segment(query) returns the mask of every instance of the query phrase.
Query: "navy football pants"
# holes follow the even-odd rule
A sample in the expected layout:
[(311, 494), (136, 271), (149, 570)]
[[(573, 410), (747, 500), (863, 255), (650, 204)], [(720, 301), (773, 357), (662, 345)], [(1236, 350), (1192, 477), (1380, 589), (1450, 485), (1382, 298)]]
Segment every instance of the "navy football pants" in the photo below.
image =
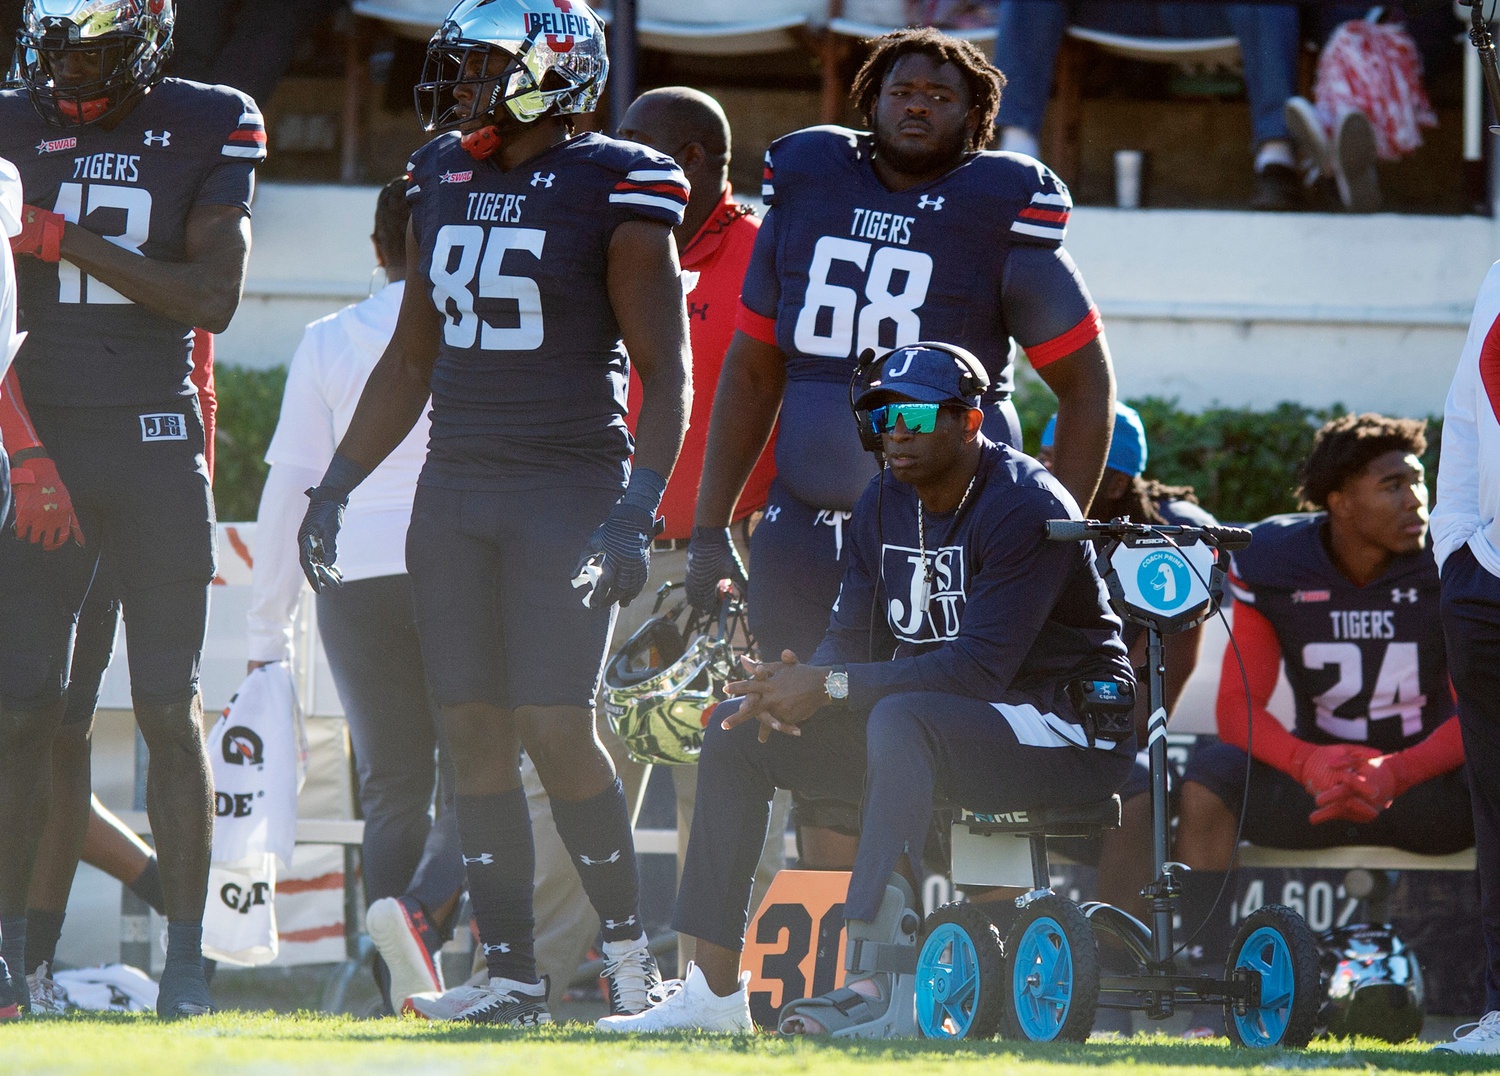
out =
[[(1092, 802), (1110, 796), (1126, 781), (1134, 751), (1038, 745), (1048, 741), (1047, 727), (1033, 705), (999, 706), (945, 692), (901, 693), (880, 700), (866, 717), (828, 706), (803, 725), (800, 738), (773, 733), (768, 744), (759, 744), (756, 721), (725, 732), (717, 719), (710, 724), (699, 763), (699, 786), (715, 793), (698, 801), (672, 924), (678, 931), (736, 951), (742, 948), (754, 872), (766, 835), (770, 801), (776, 787), (820, 797), (863, 803), (861, 840), (844, 909), (845, 919), (874, 920), (888, 880), (904, 854), (919, 865), (936, 798), (987, 812)], [(733, 704), (715, 711), (719, 718), (735, 711)]]

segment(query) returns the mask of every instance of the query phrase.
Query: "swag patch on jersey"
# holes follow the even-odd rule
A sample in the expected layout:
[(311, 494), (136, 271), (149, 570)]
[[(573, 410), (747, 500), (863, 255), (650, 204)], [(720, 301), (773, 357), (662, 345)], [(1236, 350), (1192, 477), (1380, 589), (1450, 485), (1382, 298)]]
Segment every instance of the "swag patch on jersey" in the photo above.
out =
[(924, 571), (922, 553), (918, 548), (887, 544), (882, 546), (882, 576), (888, 597), (887, 618), (894, 635), (903, 641), (913, 643), (943, 642), (957, 638), (966, 598), (966, 580), (963, 547), (955, 544), (926, 552), (930, 571)]

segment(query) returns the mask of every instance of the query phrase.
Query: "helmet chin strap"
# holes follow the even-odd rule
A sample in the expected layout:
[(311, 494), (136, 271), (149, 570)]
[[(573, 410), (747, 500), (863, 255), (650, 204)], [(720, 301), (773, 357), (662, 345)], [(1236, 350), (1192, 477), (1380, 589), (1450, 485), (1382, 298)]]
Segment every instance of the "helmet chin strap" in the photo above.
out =
[(495, 155), (501, 148), (502, 138), (499, 128), (494, 125), (489, 125), (463, 135), (460, 142), (463, 148), (474, 160), (483, 161)]

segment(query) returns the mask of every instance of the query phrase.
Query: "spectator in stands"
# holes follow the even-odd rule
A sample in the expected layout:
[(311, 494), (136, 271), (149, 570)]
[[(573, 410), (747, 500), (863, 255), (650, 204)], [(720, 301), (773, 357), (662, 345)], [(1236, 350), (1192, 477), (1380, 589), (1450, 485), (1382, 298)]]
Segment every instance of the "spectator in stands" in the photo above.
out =
[(1500, 266), (1491, 267), (1476, 301), (1469, 331), (1445, 407), (1437, 509), (1432, 518), (1434, 552), (1441, 574), (1442, 618), (1469, 772), (1485, 951), (1485, 1015), (1478, 1024), (1459, 1029), (1464, 1035), (1436, 1049), (1469, 1054), (1500, 1054), (1500, 716), (1500, 535), (1500, 485), (1494, 465), (1500, 458), (1500, 402), (1490, 390), (1500, 317)]
[[(1201, 527), (1216, 525), (1218, 520), (1199, 506), (1192, 487), (1173, 487), (1144, 476), (1149, 454), (1144, 425), (1137, 410), (1117, 401), (1114, 431), (1103, 479), (1088, 515), (1104, 521), (1124, 517), (1140, 522)], [(1120, 829), (1104, 832), (1099, 853), (1098, 897), (1144, 919), (1148, 909), (1140, 889), (1152, 880), (1152, 843), (1149, 771), (1139, 758), (1120, 794), (1123, 814)], [(1203, 629), (1202, 625), (1164, 638), (1164, 704), (1169, 719), (1184, 687), (1197, 665)], [(1133, 668), (1141, 668), (1146, 660), (1144, 627), (1127, 621), (1122, 632)], [(1138, 741), (1145, 746), (1149, 713), (1145, 690), (1139, 691), (1135, 716)], [(1055, 417), (1043, 430), (1038, 460), (1050, 466), (1055, 429)]]
[(1068, 23), (1131, 36), (1189, 39), (1234, 36), (1239, 40), (1251, 113), (1255, 179), (1251, 207), (1260, 210), (1291, 210), (1301, 207), (1301, 186), (1282, 106), (1295, 94), (1300, 21), (1294, 3), (1112, 3), (1101, 0), (999, 0), (995, 62), (1008, 79), (997, 122), (1001, 135), (1001, 148), (1036, 156), (1043, 118), (1051, 90), (1055, 58)]
[[(349, 500), (340, 552), (345, 584), (317, 595), (318, 626), (349, 724), (364, 819), (363, 866), (369, 931), (379, 951), (375, 977), (398, 1012), (408, 995), (443, 988), (437, 953), (446, 937), (464, 878), (455, 819), (451, 762), (439, 749), (441, 722), (429, 704), (403, 551), (418, 474), (426, 454), (427, 424), (425, 418)], [(409, 215), (404, 175), (385, 185), (378, 198), (372, 240), (389, 282), (369, 299), (310, 325), (290, 365), (279, 421), (266, 455), (270, 467), (257, 518), (252, 602), (249, 614), (250, 668), (292, 659), (294, 611), (304, 589), (295, 536), (306, 504), (302, 491), (318, 482), (350, 420), (371, 369), (389, 341), (405, 287), (405, 245)], [(438, 789), (436, 820), (429, 816)]]
[(1304, 162), (1305, 180), (1310, 186), (1321, 178), (1333, 182), (1343, 207), (1353, 212), (1374, 212), (1382, 204), (1376, 160), (1395, 161), (1422, 145), (1420, 128), (1436, 126), (1437, 121), (1423, 84), (1423, 65), (1417, 44), (1402, 22), (1380, 22), (1383, 8), (1366, 9), (1364, 5), (1318, 5), (1317, 16), (1330, 31), (1319, 57), (1312, 102), (1295, 95), (1285, 105), (1286, 122)]
[[(1182, 795), (1176, 857), (1193, 868), (1183, 910), (1191, 928), (1202, 919), (1197, 902), (1211, 900), (1220, 883), (1212, 874), (1232, 867), (1248, 750), (1253, 757), (1242, 836), (1253, 843), (1282, 849), (1381, 844), (1429, 854), (1459, 851), (1474, 844), (1474, 829), (1439, 609), (1437, 566), (1427, 540), (1427, 488), (1420, 456), (1426, 450), (1425, 422), (1363, 413), (1334, 419), (1319, 431), (1304, 466), (1299, 496), (1309, 513), (1275, 516), (1253, 526), (1254, 541), (1232, 559), (1234, 632), (1248, 681), (1248, 700), (1233, 649), (1224, 654), (1217, 706), (1219, 741), (1200, 746), (1189, 759)], [(1283, 664), (1296, 703), (1291, 732), (1267, 708)]]
[(181, 5), (176, 21), (174, 76), (212, 84), (219, 83), (233, 86), (251, 96), (265, 109), (277, 84), (292, 63), (298, 43), (317, 17), (331, 13), (338, 4), (337, 0), (278, 0), (273, 6), (251, 0), (195, 0)]

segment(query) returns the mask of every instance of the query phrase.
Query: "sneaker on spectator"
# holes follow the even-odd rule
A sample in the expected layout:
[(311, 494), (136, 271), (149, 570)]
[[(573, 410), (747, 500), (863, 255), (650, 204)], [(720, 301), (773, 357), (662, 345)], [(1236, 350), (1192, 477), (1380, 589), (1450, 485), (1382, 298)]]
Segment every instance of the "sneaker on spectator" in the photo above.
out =
[(1288, 164), (1272, 163), (1265, 165), (1255, 173), (1254, 184), (1250, 205), (1252, 209), (1260, 211), (1291, 211), (1301, 208), (1301, 183), (1296, 169)]
[(1333, 172), (1332, 147), (1326, 133), (1321, 115), (1310, 101), (1301, 97), (1292, 97), (1284, 105), (1284, 118), (1297, 149), (1305, 184), (1311, 186), (1318, 178), (1331, 176)]
[(1333, 157), (1335, 178), (1341, 201), (1348, 211), (1358, 213), (1374, 213), (1381, 207), (1381, 196), (1376, 166), (1377, 154), (1374, 130), (1369, 120), (1363, 113), (1350, 110), (1340, 118), (1335, 131)]
[(610, 1015), (633, 1015), (644, 1011), (650, 1007), (650, 994), (661, 987), (661, 979), (656, 962), (649, 950), (646, 938), (642, 937), (632, 942), (604, 942), (604, 966), (602, 975), (607, 987)]
[(1476, 1055), (1500, 1055), (1500, 1011), (1490, 1011), (1477, 1023), (1464, 1024), (1455, 1029), (1453, 1041), (1439, 1044), (1433, 1047), (1434, 1051)]
[(686, 978), (666, 981), (650, 994), (651, 1007), (635, 1015), (613, 1015), (600, 1019), (595, 1026), (598, 1031), (624, 1033), (655, 1033), (685, 1030), (696, 1030), (735, 1034), (752, 1033), (754, 1029), (748, 1005), (749, 972), (742, 973), (737, 989), (728, 997), (720, 997), (711, 990), (703, 974), (693, 962), (689, 962)]
[(38, 1015), (59, 1015), (68, 1011), (72, 1008), (67, 990), (52, 979), (50, 963), (43, 961), (32, 974), (26, 976), (26, 983), (30, 999), (32, 1013)]
[(366, 923), (369, 936), (387, 967), (390, 975), (390, 1000), (394, 1011), (401, 1012), (407, 998), (418, 993), (441, 993), (444, 989), (441, 967), (436, 955), (441, 948), (443, 939), (420, 904), (409, 897), (389, 897), (375, 901), (366, 912)]
[(466, 985), (434, 997), (418, 994), (407, 999), (411, 1011), (425, 1018), (509, 1027), (532, 1027), (553, 1022), (547, 1006), (548, 983), (544, 976), (540, 983), (526, 984), (507, 979), (491, 978), (483, 986), (471, 987)]

